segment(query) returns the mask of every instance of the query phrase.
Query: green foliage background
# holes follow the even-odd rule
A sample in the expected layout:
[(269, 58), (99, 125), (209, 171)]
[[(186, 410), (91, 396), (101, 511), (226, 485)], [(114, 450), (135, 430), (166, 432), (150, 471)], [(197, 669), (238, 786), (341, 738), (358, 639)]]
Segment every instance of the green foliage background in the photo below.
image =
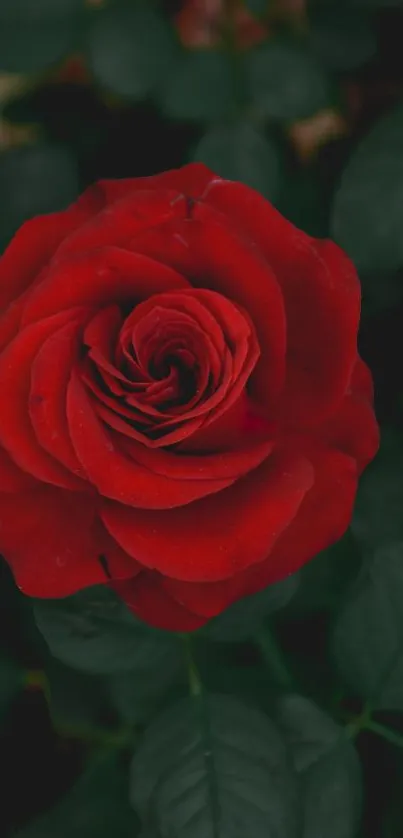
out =
[(98, 178), (146, 175), (199, 159), (223, 176), (244, 181), (269, 198), (285, 215), (313, 235), (333, 237), (353, 257), (364, 288), (360, 350), (373, 371), (382, 437), (381, 453), (362, 478), (352, 526), (340, 543), (317, 557), (297, 575), (237, 604), (190, 638), (154, 631), (133, 618), (108, 590), (94, 588), (63, 601), (30, 602), (17, 591), (5, 564), (0, 565), (0, 763), (2, 778), (1, 835), (23, 838), (229, 838), (401, 838), (403, 827), (403, 233), (403, 2), (389, 0), (220, 0), (207, 27), (208, 0), (199, 1), (200, 17), (178, 17), (186, 3), (155, 0), (0, 0), (0, 244), (3, 249), (23, 219), (66, 206), (84, 187)]

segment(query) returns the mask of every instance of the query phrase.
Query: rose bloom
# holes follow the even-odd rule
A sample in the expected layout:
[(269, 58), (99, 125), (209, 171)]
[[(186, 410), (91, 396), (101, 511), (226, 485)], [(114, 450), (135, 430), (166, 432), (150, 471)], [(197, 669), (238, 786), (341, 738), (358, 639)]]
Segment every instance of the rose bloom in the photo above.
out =
[(100, 582), (110, 585), (135, 613), (150, 624), (172, 630), (194, 630), (237, 600), (291, 574), (342, 535), (350, 521), (359, 473), (376, 452), (378, 441), (369, 372), (357, 354), (356, 340), (360, 309), (360, 288), (352, 263), (332, 241), (316, 241), (290, 224), (260, 194), (241, 184), (223, 180), (199, 163), (152, 177), (97, 183), (66, 211), (36, 218), (23, 225), (0, 260), (1, 338), (0, 367), (2, 406), (0, 413), (0, 547), (21, 590), (32, 597), (59, 598)]

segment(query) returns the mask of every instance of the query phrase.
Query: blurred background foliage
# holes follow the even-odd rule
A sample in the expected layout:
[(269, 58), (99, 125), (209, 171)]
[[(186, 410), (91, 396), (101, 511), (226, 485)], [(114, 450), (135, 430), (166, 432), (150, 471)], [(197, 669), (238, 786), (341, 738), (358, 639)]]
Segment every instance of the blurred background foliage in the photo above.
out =
[[(357, 832), (357, 795), (350, 754), (329, 777), (322, 767), (307, 783), (313, 800), (335, 788), (339, 790), (317, 821), (317, 812), (303, 838), (401, 838), (403, 763), (403, 154), (403, 0), (0, 0), (0, 248), (4, 248), (19, 225), (30, 216), (63, 208), (86, 186), (99, 178), (143, 176), (200, 159), (223, 177), (241, 180), (259, 190), (299, 226), (314, 236), (331, 236), (349, 252), (359, 271), (363, 289), (363, 314), (359, 346), (375, 377), (377, 412), (384, 432), (381, 454), (362, 482), (352, 529), (338, 546), (315, 559), (295, 580), (236, 607), (209, 625), (198, 640), (199, 666), (209, 688), (249, 695), (261, 706), (271, 705), (273, 689), (296, 685), (258, 627), (272, 613), (276, 632), (300, 689), (341, 722), (360, 715), (369, 702), (377, 717), (371, 728), (393, 725), (395, 742), (369, 735), (367, 722), (355, 730), (366, 789), (362, 832)], [(112, 834), (135, 838), (138, 823), (127, 803), (117, 759), (96, 760), (99, 743), (126, 748), (125, 727), (146, 724), (168, 695), (182, 696), (185, 678), (174, 646), (165, 640), (156, 650), (138, 633), (130, 677), (120, 671), (123, 635), (111, 653), (112, 667), (98, 667), (95, 646), (86, 660), (81, 641), (89, 638), (80, 622), (79, 647), (67, 643), (49, 653), (35, 625), (31, 605), (16, 590), (5, 565), (0, 567), (0, 766), (4, 774), (0, 833), (7, 836), (22, 828), (21, 838), (101, 837)], [(333, 721), (304, 706), (282, 707), (282, 719), (304, 719), (306, 742), (312, 725), (324, 754), (336, 735)], [(43, 634), (57, 617), (51, 607), (36, 615)], [(149, 660), (158, 661), (157, 674), (149, 669)], [(46, 811), (61, 799), (55, 815)], [(335, 820), (334, 806), (345, 815)], [(90, 766), (81, 774), (90, 752)]]

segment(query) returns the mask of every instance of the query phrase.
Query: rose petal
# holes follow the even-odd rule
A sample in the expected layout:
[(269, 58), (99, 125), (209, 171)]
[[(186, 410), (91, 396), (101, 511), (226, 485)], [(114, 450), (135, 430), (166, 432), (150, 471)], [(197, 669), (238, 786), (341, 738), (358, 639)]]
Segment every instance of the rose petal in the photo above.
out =
[(213, 581), (232, 576), (252, 564), (263, 560), (281, 533), (295, 515), (304, 496), (312, 484), (313, 472), (311, 465), (306, 459), (278, 453), (265, 461), (260, 467), (225, 491), (181, 508), (158, 512), (130, 509), (119, 504), (105, 501), (102, 506), (101, 516), (107, 528), (125, 551), (142, 564), (174, 578), (190, 581)]
[(219, 178), (202, 163), (192, 163), (179, 168), (148, 177), (137, 178), (122, 180), (112, 180), (100, 181), (96, 187), (102, 191), (106, 204), (120, 200), (135, 190), (142, 189), (173, 190), (183, 195), (196, 199), (201, 196), (209, 183)]
[(133, 253), (113, 247), (107, 247), (90, 254), (79, 253), (64, 262), (59, 262), (49, 269), (45, 278), (33, 291), (29, 298), (24, 312), (23, 321), (25, 325), (65, 309), (80, 306), (105, 306), (115, 303), (133, 303), (151, 295), (171, 289), (188, 287), (188, 282), (174, 270), (141, 254)]
[(0, 492), (17, 492), (35, 488), (38, 484), (32, 476), (23, 471), (17, 466), (4, 449), (0, 446)]
[(23, 294), (14, 302), (9, 305), (6, 311), (2, 312), (0, 320), (0, 353), (6, 345), (17, 335), (19, 329), (23, 311), (25, 306), (25, 295)]
[(369, 402), (355, 393), (347, 394), (338, 410), (317, 430), (317, 436), (330, 446), (350, 456), (356, 461), (359, 475), (374, 457), (379, 447), (379, 430), (373, 409)]
[(3, 408), (0, 412), (0, 441), (17, 465), (40, 480), (65, 488), (76, 490), (83, 490), (83, 482), (68, 471), (48, 454), (39, 444), (31, 423), (28, 409), (31, 379), (31, 369), (35, 358), (46, 339), (61, 327), (67, 324), (77, 314), (77, 310), (61, 313), (23, 329), (0, 356), (0, 376), (3, 404)]
[(244, 594), (252, 594), (269, 584), (276, 582), (295, 572), (321, 551), (330, 546), (342, 537), (351, 521), (357, 486), (357, 468), (353, 459), (341, 453), (324, 448), (310, 454), (315, 470), (315, 478), (313, 486), (306, 496), (294, 520), (275, 544), (266, 561), (259, 567), (254, 568), (239, 581)]
[(255, 328), (261, 353), (251, 381), (251, 392), (261, 401), (271, 407), (276, 401), (284, 383), (286, 342), (286, 325), (282, 292), (270, 266), (251, 245), (247, 238), (235, 235), (223, 216), (196, 203), (191, 219), (178, 220), (137, 236), (133, 244), (136, 249), (172, 267), (191, 278), (192, 285), (212, 290), (240, 305), (247, 313)]
[[(161, 577), (161, 584), (167, 595), (171, 597), (184, 608), (206, 621), (218, 615), (230, 605), (236, 597), (234, 594), (234, 584), (231, 579), (227, 579), (214, 582), (187, 582), (167, 577)], [(236, 584), (236, 590), (239, 591), (239, 584)], [(234, 579), (238, 580), (239, 573)]]
[(31, 384), (29, 400), (29, 414), (35, 434), (41, 446), (74, 474), (85, 479), (86, 475), (77, 457), (70, 439), (66, 413), (67, 388), (72, 369), (76, 363), (81, 336), (83, 316), (80, 320), (76, 320), (63, 326), (46, 339), (33, 361), (31, 372)]
[(125, 440), (122, 444), (123, 449), (133, 460), (156, 474), (162, 475), (178, 481), (185, 480), (193, 480), (198, 481), (235, 479), (247, 473), (261, 464), (274, 447), (274, 439), (266, 436), (265, 438), (252, 438), (244, 439), (238, 448), (232, 451), (224, 451), (217, 454), (188, 455), (169, 451), (162, 448), (151, 448), (133, 440)]
[(93, 251), (99, 247), (112, 246), (130, 249), (130, 241), (142, 230), (152, 228), (173, 218), (186, 214), (186, 199), (178, 194), (176, 190), (164, 189), (157, 191), (150, 189), (146, 182), (131, 186), (131, 181), (126, 179), (117, 182), (124, 191), (116, 201), (113, 197), (105, 203), (105, 192), (109, 193), (115, 181), (107, 181), (98, 183), (83, 195), (97, 192), (100, 202), (100, 211), (77, 229), (62, 244), (57, 255), (58, 259), (72, 253)]
[(241, 184), (216, 180), (207, 186), (203, 200), (225, 214), (237, 227), (240, 235), (248, 235), (256, 244), (274, 270), (283, 292), (286, 308), (288, 355), (287, 387), (282, 408), (284, 417), (293, 416), (295, 422), (308, 422), (329, 415), (342, 397), (348, 385), (356, 355), (356, 339), (360, 308), (360, 287), (353, 264), (338, 247), (331, 242), (316, 241), (287, 221), (257, 192)]
[[(10, 495), (0, 494), (0, 550), (11, 567), (19, 587), (29, 596), (54, 598), (67, 596), (84, 587), (107, 582), (108, 578), (103, 563), (98, 559), (103, 546), (96, 534), (96, 512), (93, 500), (84, 495), (47, 488), (42, 485), (37, 487), (34, 491)], [(118, 576), (129, 572), (127, 558), (123, 564), (116, 554), (114, 563), (111, 559), (111, 573)]]
[(66, 211), (36, 217), (24, 223), (16, 233), (0, 260), (0, 308), (3, 308), (14, 300), (32, 283), (36, 276), (47, 264), (62, 240), (81, 223), (85, 220), (92, 211), (92, 206), (83, 204), (75, 206)]
[(365, 399), (368, 403), (372, 405), (374, 396), (374, 390), (372, 376), (369, 369), (358, 355), (353, 370), (349, 390), (350, 392), (358, 397)]
[(144, 573), (132, 580), (114, 583), (110, 585), (126, 604), (138, 617), (154, 627), (170, 631), (186, 632), (195, 630), (205, 623), (205, 618), (200, 618), (183, 607), (165, 591), (156, 574), (148, 573)]
[(276, 424), (267, 419), (265, 411), (258, 405), (243, 391), (236, 401), (224, 412), (213, 417), (210, 423), (202, 426), (189, 437), (178, 445), (176, 450), (180, 453), (207, 454), (215, 452), (221, 454), (227, 451), (241, 450), (253, 440), (255, 442), (277, 438), (277, 428)]
[(336, 541), (343, 535), (351, 520), (357, 482), (357, 471), (354, 461), (343, 454), (323, 448), (311, 449), (309, 454), (315, 469), (315, 479), (312, 487), (306, 494), (294, 518), (275, 542), (266, 559), (223, 581), (208, 583), (194, 583), (165, 578), (163, 584), (166, 591), (185, 607), (206, 618), (210, 618), (218, 614), (236, 600), (255, 593), (295, 572), (321, 551)]
[(67, 414), (71, 439), (77, 455), (90, 480), (103, 496), (144, 509), (169, 509), (189, 503), (194, 500), (227, 487), (233, 481), (229, 478), (222, 480), (174, 480), (151, 472), (126, 456), (115, 446), (105, 427), (96, 415), (88, 395), (77, 374), (73, 373), (68, 387), (67, 404)]

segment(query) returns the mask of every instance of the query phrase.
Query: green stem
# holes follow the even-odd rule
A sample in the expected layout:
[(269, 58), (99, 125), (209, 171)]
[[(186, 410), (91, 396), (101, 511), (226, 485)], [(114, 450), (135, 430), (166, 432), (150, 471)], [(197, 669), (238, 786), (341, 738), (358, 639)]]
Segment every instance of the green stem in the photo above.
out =
[(280, 687), (286, 689), (291, 689), (295, 686), (293, 678), (281, 649), (278, 644), (272, 632), (269, 628), (265, 627), (255, 636), (255, 641), (260, 651), (262, 658), (266, 665), (275, 683)]
[(399, 733), (380, 723), (376, 722), (370, 719), (365, 725), (365, 729), (371, 732), (384, 738), (384, 739), (397, 746), (403, 748), (403, 734)]
[(371, 722), (371, 717), (372, 709), (370, 704), (366, 702), (361, 713), (358, 717), (352, 719), (347, 725), (345, 729), (345, 733), (348, 738), (355, 739), (363, 729), (368, 729), (368, 726)]

